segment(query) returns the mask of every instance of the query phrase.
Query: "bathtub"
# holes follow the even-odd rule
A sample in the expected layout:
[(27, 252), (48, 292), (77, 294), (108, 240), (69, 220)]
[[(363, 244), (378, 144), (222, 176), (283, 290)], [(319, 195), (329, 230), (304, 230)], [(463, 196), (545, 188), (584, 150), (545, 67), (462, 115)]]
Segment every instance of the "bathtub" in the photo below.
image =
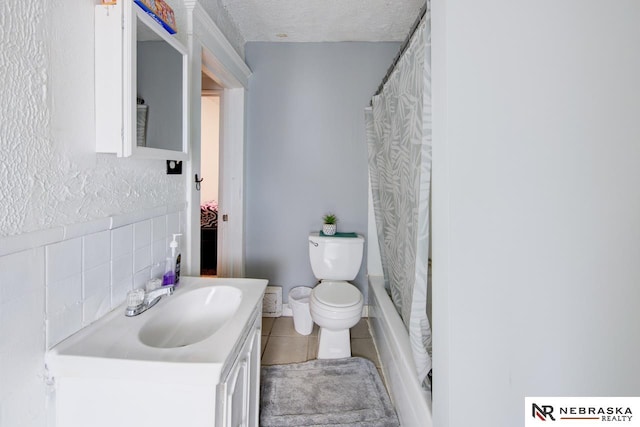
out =
[(408, 427), (415, 426), (432, 427), (432, 410), (430, 393), (423, 390), (419, 383), (416, 375), (407, 331), (389, 296), (384, 287), (384, 279), (380, 276), (369, 276), (369, 323), (374, 342), (379, 355), (382, 369), (390, 395), (396, 409), (401, 425)]

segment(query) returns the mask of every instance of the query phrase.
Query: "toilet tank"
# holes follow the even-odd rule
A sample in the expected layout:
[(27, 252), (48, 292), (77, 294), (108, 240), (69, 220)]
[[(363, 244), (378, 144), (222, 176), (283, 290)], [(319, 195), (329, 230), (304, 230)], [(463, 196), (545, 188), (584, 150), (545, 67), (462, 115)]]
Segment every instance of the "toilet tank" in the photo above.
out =
[(315, 277), (320, 280), (342, 280), (346, 281), (353, 280), (356, 276), (360, 268), (363, 255), (364, 241), (364, 237), (360, 235), (356, 237), (334, 237), (320, 236), (318, 232), (314, 232), (309, 234), (309, 254), (311, 266)]

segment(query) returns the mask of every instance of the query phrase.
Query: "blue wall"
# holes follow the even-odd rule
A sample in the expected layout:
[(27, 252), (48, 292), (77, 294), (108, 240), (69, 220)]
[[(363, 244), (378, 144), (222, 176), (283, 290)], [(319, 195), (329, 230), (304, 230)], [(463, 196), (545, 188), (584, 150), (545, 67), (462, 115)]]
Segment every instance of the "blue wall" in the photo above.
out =
[[(363, 112), (399, 49), (400, 43), (380, 43), (348, 42), (342, 43), (246, 43), (245, 58), (253, 73), (248, 96), (248, 112), (246, 182), (246, 273), (248, 277), (268, 278), (271, 285), (283, 286), (283, 299), (287, 301), (288, 290), (296, 286), (312, 286), (316, 283), (308, 258), (308, 232), (320, 230), (322, 214), (333, 211), (338, 217), (338, 231), (355, 231), (367, 237), (368, 167)], [(358, 276), (353, 282), (366, 295), (366, 257)]]

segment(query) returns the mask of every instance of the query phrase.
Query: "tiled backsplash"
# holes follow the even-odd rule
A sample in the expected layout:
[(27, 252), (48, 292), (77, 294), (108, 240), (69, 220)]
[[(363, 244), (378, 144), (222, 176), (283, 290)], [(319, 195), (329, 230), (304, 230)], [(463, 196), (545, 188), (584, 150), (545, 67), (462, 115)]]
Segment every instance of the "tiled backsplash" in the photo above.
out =
[(16, 236), (0, 238), (0, 425), (44, 425), (46, 398), (44, 354), (47, 349), (101, 317), (124, 302), (128, 291), (136, 287), (141, 287), (152, 277), (162, 276), (172, 234), (184, 231), (184, 205), (155, 208), (151, 211), (127, 214), (101, 220)]
[(149, 279), (162, 276), (172, 234), (182, 232), (180, 212), (173, 212), (107, 230), (101, 231), (46, 246), (45, 266), (46, 302), (47, 347), (51, 347), (70, 335), (98, 319), (124, 302), (128, 291), (134, 288), (143, 288)]

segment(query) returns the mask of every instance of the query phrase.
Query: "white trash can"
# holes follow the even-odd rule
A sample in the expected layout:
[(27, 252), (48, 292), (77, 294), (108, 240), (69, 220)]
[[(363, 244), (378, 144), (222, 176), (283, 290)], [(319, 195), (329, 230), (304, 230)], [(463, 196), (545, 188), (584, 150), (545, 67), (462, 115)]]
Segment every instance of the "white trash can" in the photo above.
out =
[(298, 287), (291, 289), (288, 295), (288, 301), (293, 313), (294, 328), (300, 335), (309, 335), (312, 331), (313, 327), (313, 323), (310, 312), (309, 301), (311, 293), (311, 288), (307, 287)]

